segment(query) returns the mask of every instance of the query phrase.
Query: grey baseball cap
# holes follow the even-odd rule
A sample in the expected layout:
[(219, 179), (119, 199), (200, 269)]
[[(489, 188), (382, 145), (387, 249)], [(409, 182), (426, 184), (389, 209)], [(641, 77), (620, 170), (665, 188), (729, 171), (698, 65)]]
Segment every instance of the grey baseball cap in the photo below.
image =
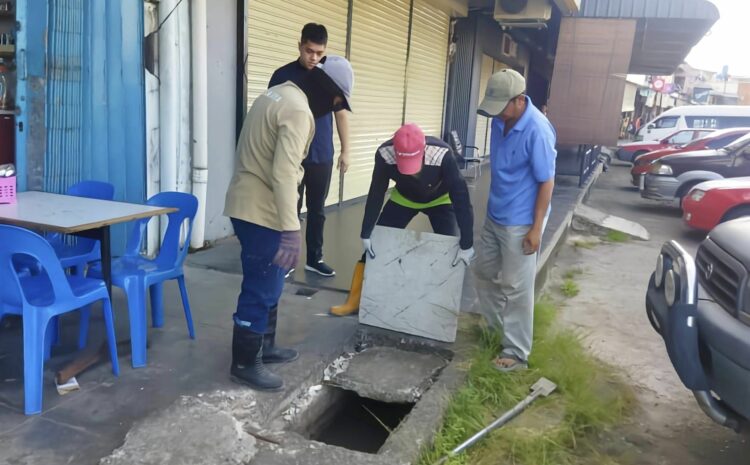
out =
[(328, 55), (316, 66), (324, 72), (342, 92), (345, 98), (345, 102), (344, 107), (351, 112), (350, 104), (354, 81), (354, 76), (351, 64), (346, 58), (335, 55)]
[(526, 89), (526, 82), (524, 77), (516, 71), (511, 69), (504, 69), (491, 76), (488, 82), (484, 98), (478, 108), (476, 112), (483, 116), (492, 117), (499, 115), (505, 108), (510, 100), (524, 93)]

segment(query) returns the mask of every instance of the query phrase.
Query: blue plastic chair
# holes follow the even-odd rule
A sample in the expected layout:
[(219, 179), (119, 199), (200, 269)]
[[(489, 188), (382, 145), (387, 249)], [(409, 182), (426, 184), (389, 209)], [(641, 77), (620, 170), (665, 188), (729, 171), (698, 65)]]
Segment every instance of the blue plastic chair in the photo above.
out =
[[(76, 275), (83, 275), (86, 267), (89, 263), (101, 260), (101, 252), (99, 240), (78, 237), (73, 245), (65, 242), (64, 235), (55, 233), (47, 235), (47, 239), (52, 245), (64, 269), (72, 269)], [(114, 186), (106, 182), (86, 180), (69, 187), (65, 193), (68, 195), (103, 200), (114, 200)]]
[[(49, 233), (44, 235), (52, 245), (64, 269), (72, 269), (75, 274), (83, 275), (87, 263), (100, 260), (100, 245), (98, 240), (79, 237), (74, 245), (68, 244), (64, 241), (65, 235), (58, 233)], [(104, 200), (114, 200), (114, 185), (105, 182), (95, 181), (83, 181), (69, 187), (66, 192), (67, 195)], [(31, 273), (38, 273), (38, 265), (28, 258), (17, 259), (17, 268), (26, 269)]]
[[(42, 237), (31, 231), (13, 226), (0, 225), (0, 283), (0, 320), (4, 314), (22, 315), (23, 323), (25, 412), (28, 415), (40, 413), (42, 408), (42, 387), (46, 340), (52, 337), (49, 327), (52, 319), (60, 315), (86, 307), (98, 301), (102, 301), (104, 317), (113, 372), (116, 377), (119, 373), (113, 314), (108, 292), (103, 281), (76, 275), (66, 275), (51, 245)], [(40, 264), (41, 272), (34, 275), (20, 274), (13, 263), (20, 257), (29, 257)]]
[[(177, 279), (180, 291), (190, 338), (195, 339), (194, 328), (184, 279), (183, 264), (188, 251), (193, 222), (198, 206), (197, 198), (190, 194), (175, 192), (164, 192), (155, 195), (147, 201), (148, 205), (153, 206), (177, 208), (178, 211), (167, 214), (168, 224), (158, 255), (154, 260), (143, 257), (140, 253), (145, 234), (148, 218), (137, 221), (129, 239), (124, 256), (113, 261), (112, 266), (112, 280), (114, 285), (123, 289), (127, 295), (131, 331), (132, 363), (133, 368), (146, 366), (147, 357), (147, 345), (146, 292), (150, 290), (153, 327), (161, 327), (163, 323), (163, 281)], [(90, 276), (101, 276), (101, 268), (97, 265), (89, 269)], [(180, 243), (182, 226), (187, 220), (187, 231), (184, 244)]]
[[(98, 240), (78, 237), (74, 244), (66, 243), (64, 234), (57, 233), (49, 233), (44, 236), (52, 245), (64, 270), (71, 270), (75, 275), (83, 276), (87, 265), (92, 262), (99, 261), (101, 257), (100, 244)], [(71, 186), (66, 191), (67, 195), (104, 200), (114, 200), (114, 186), (106, 182), (85, 180)], [(59, 327), (57, 319), (53, 319), (50, 329), (53, 338), (47, 340), (46, 359), (50, 356), (52, 345), (57, 343), (59, 339)], [(26, 268), (30, 273), (35, 274), (39, 272), (39, 265), (29, 258), (23, 258), (17, 261), (17, 268), (22, 269)]]

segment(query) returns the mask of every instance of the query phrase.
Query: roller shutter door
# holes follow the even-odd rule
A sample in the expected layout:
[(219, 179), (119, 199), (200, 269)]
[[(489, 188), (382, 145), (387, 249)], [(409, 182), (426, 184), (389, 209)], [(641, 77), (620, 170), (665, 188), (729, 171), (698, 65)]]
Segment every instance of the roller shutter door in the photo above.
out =
[[(348, 0), (248, 0), (248, 50), (246, 71), (247, 75), (247, 92), (248, 109), (257, 96), (266, 90), (271, 76), (277, 68), (294, 60), (299, 56), (298, 44), (302, 27), (307, 23), (312, 22), (323, 24), (327, 29), (329, 35), (326, 53), (344, 56), (346, 52)], [(337, 173), (335, 169), (326, 205), (337, 202), (339, 185)], [(335, 161), (340, 151), (338, 136), (334, 126)]]
[(405, 108), (405, 121), (418, 123), (427, 135), (441, 137), (444, 105), (447, 50), (449, 35), (450, 18), (448, 14), (424, 0), (414, 0), (412, 18), (412, 25), (407, 72), (407, 88)]
[(352, 101), (353, 113), (350, 118), (352, 163), (344, 184), (344, 199), (356, 198), (367, 194), (374, 162), (375, 151), (380, 144), (389, 139), (402, 123), (403, 118), (410, 1), (405, 0), (355, 0), (353, 5), (350, 58), (355, 72), (355, 83)]

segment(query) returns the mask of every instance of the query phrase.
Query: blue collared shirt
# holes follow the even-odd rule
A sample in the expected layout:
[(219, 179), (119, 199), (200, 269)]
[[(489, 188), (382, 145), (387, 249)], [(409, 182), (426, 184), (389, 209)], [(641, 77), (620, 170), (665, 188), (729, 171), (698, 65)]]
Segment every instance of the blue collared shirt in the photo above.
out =
[(491, 162), (491, 182), (488, 206), (488, 217), (497, 224), (507, 226), (533, 225), (535, 208), (539, 185), (555, 177), (556, 143), (556, 132), (547, 118), (532, 104), (531, 99), (527, 97), (527, 107), (524, 113), (508, 134), (504, 135), (505, 123), (499, 118), (493, 118), (491, 128), (490, 158)]
[[(315, 120), (315, 134), (308, 153), (302, 165), (313, 164), (332, 164), (334, 156), (333, 131), (333, 113), (328, 113)], [(298, 60), (292, 62), (277, 69), (273, 74), (269, 83), (269, 88), (297, 78), (309, 72), (309, 71), (300, 64)]]

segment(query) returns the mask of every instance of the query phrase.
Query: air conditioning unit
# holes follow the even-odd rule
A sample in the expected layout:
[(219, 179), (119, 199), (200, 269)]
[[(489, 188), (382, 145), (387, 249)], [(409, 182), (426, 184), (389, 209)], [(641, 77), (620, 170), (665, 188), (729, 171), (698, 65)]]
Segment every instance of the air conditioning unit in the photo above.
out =
[(542, 28), (546, 27), (546, 22), (551, 18), (552, 12), (552, 7), (548, 0), (495, 0), (494, 19), (504, 27), (531, 27)]

